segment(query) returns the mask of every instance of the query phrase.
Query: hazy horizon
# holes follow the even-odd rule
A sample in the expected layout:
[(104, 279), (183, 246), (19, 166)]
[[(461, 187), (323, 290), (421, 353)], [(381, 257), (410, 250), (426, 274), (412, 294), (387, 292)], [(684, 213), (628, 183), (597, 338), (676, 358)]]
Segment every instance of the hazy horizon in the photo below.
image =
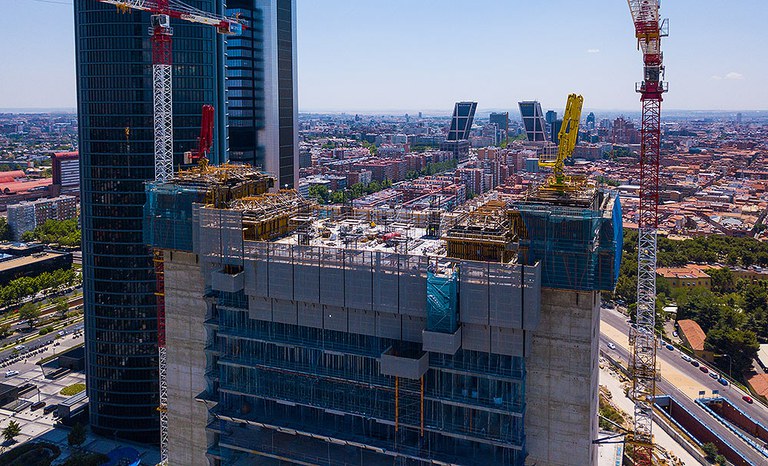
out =
[[(642, 79), (642, 56), (637, 49), (626, 1), (588, 1), (576, 8), (566, 0), (519, 3), (479, 0), (469, 3), (457, 0), (391, 0), (386, 3), (341, 0), (299, 1), (297, 9), (299, 107), (305, 112), (390, 112), (451, 109), (454, 101), (475, 100), (483, 107), (515, 110), (518, 100), (539, 100), (545, 108), (560, 109), (571, 91), (584, 95), (586, 108), (640, 109), (634, 83)], [(680, 0), (662, 4), (662, 15), (671, 19), (671, 35), (662, 43), (670, 91), (665, 97), (665, 108), (685, 110), (742, 111), (768, 109), (768, 95), (762, 86), (768, 81), (768, 61), (755, 57), (755, 51), (768, 49), (768, 37), (761, 22), (768, 16), (768, 1), (743, 0), (738, 7), (713, 0)], [(0, 70), (0, 108), (73, 108), (76, 104), (73, 8), (70, 1), (25, 1), (5, 1), (0, 23), (3, 33), (0, 49), (5, 64)], [(27, 23), (17, 18), (35, 18), (35, 23), (47, 25), (30, 35)], [(711, 31), (730, 31), (727, 35)]]

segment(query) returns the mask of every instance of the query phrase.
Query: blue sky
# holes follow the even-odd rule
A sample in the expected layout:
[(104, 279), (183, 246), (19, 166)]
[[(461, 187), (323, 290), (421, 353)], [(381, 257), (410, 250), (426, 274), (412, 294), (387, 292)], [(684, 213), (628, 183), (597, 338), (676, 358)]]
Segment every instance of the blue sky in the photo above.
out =
[[(642, 77), (641, 54), (636, 50), (629, 13), (625, 0), (557, 0), (535, 1), (485, 0), (298, 0), (299, 103), (301, 111), (448, 111), (455, 100), (477, 100), (482, 108), (515, 109), (517, 100), (539, 99), (546, 108), (561, 108), (569, 92), (583, 93), (587, 109), (636, 110), (639, 106), (633, 83)], [(671, 109), (731, 110), (768, 110), (768, 61), (765, 57), (768, 49), (768, 0), (667, 0), (662, 3), (662, 15), (670, 18), (671, 35), (664, 44), (669, 90), (664, 107)], [(0, 108), (37, 107), (75, 107), (73, 23), (70, 0), (0, 0)]]

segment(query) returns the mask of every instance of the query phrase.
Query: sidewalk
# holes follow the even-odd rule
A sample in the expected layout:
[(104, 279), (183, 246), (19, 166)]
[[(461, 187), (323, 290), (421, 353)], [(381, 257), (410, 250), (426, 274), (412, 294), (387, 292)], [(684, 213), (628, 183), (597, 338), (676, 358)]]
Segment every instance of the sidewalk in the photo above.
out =
[[(631, 420), (634, 410), (634, 403), (624, 394), (625, 384), (618, 378), (623, 376), (619, 374), (614, 370), (610, 368), (610, 364), (606, 361), (601, 360), (601, 366), (605, 366), (600, 369), (599, 383), (607, 388), (612, 396), (612, 402), (626, 414)], [(653, 426), (654, 441), (669, 453), (681, 461), (684, 466), (699, 466), (701, 463), (695, 459), (680, 445), (676, 442), (654, 421)]]

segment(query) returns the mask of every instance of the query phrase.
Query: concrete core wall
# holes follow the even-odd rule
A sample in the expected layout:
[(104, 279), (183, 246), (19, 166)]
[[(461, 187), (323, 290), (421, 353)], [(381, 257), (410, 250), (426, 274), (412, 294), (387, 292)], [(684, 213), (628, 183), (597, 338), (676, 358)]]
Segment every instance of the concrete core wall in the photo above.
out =
[(600, 294), (596, 291), (581, 292), (547, 288), (542, 288), (541, 319), (538, 329), (533, 332), (531, 350), (526, 357), (526, 368), (527, 372), (525, 429), (529, 456), (525, 464), (540, 466), (597, 465), (597, 447), (591, 443), (598, 435), (598, 379)]
[(206, 363), (204, 350), (206, 339), (206, 333), (203, 325), (208, 307), (203, 299), (204, 283), (202, 273), (195, 254), (165, 251), (165, 293), (166, 315), (168, 405), (169, 427), (169, 456), (174, 464), (190, 466), (207, 466), (206, 452), (208, 447), (205, 428), (208, 415), (206, 407), (203, 403), (196, 401), (195, 397), (206, 389), (205, 371)]

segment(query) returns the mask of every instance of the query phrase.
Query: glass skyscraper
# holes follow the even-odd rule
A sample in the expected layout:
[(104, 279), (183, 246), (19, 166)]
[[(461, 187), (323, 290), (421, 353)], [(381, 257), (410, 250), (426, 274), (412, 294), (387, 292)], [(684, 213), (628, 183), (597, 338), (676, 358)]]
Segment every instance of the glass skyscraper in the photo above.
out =
[[(114, 7), (91, 0), (74, 0), (81, 184), (84, 294), (87, 370), (87, 390), (90, 402), (90, 423), (93, 431), (102, 435), (152, 443), (159, 440), (157, 326), (153, 265), (150, 253), (142, 238), (143, 207), (145, 202), (145, 182), (154, 179), (152, 81), (150, 40), (147, 33), (151, 18), (147, 13), (118, 14)], [(196, 147), (202, 104), (213, 104), (219, 112), (211, 161), (216, 164), (224, 156), (223, 117), (223, 41), (212, 27), (172, 20), (173, 32), (174, 148), (176, 164), (181, 163), (183, 152)], [(222, 0), (186, 0), (191, 6), (212, 12), (223, 12)]]
[(546, 125), (540, 104), (538, 101), (523, 101), (518, 103), (524, 127), (529, 141), (534, 142), (547, 142), (546, 129)]
[(450, 128), (448, 135), (447, 140), (451, 141), (464, 140), (468, 140), (470, 135), (475, 113), (477, 106), (477, 102), (457, 102), (455, 105)]
[(298, 176), (298, 143), (295, 130), (297, 122), (296, 50), (295, 27), (295, 0), (230, 0), (226, 2), (228, 15), (239, 15), (249, 26), (241, 36), (230, 37), (227, 42), (227, 88), (230, 160), (258, 166), (275, 176), (280, 187), (294, 187)]

